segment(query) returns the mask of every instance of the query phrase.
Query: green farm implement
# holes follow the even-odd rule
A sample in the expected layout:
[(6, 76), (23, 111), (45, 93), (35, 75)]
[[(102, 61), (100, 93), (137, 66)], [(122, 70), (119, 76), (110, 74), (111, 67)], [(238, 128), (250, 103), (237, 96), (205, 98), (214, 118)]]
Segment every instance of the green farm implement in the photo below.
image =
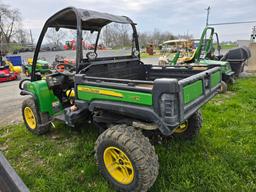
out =
[[(199, 40), (187, 40), (187, 46), (192, 44), (189, 42), (193, 42), (194, 46), (186, 47), (185, 53), (180, 50), (177, 51), (173, 58), (169, 60), (165, 58), (160, 60), (159, 64), (163, 66), (163, 63), (169, 63), (170, 66), (191, 65), (195, 69), (200, 69), (200, 67), (205, 68), (217, 66), (221, 67), (222, 75), (222, 90), (224, 93), (227, 87), (227, 84), (231, 84), (235, 81), (235, 77), (238, 77), (241, 72), (243, 71), (246, 60), (250, 57), (250, 51), (245, 47), (235, 48), (230, 50), (224, 55), (221, 54), (221, 46), (220, 46), (218, 33), (216, 33), (213, 27), (206, 27), (203, 31)], [(215, 47), (214, 40), (216, 40), (217, 55), (214, 53), (216, 52)], [(194, 51), (190, 51), (193, 49), (194, 47)]]
[[(48, 74), (46, 73), (50, 72), (50, 68), (48, 62), (44, 60), (39, 60), (41, 59), (37, 60), (35, 71), (40, 73), (41, 74)], [(26, 76), (29, 77), (31, 75), (32, 71), (32, 59), (28, 59), (28, 63), (23, 65), (23, 70)]]

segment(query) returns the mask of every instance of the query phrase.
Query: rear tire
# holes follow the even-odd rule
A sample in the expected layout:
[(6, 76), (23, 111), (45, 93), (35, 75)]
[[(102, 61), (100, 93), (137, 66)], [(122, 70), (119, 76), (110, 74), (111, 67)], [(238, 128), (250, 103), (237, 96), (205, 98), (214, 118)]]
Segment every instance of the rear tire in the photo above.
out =
[[(95, 154), (96, 162), (98, 166), (99, 170), (107, 181), (118, 191), (147, 191), (154, 183), (158, 175), (159, 164), (158, 161), (158, 156), (156, 155), (154, 147), (150, 143), (148, 138), (144, 136), (141, 132), (133, 127), (122, 124), (123, 125), (116, 125), (108, 129), (101, 134), (97, 140), (95, 146)], [(126, 157), (123, 165), (122, 160), (120, 161), (121, 157)], [(125, 168), (126, 172), (122, 166), (127, 166), (125, 165), (130, 165)], [(110, 150), (110, 154), (117, 154), (108, 156)], [(123, 170), (126, 174), (122, 175)]]
[(219, 92), (222, 93), (226, 93), (228, 88), (227, 85), (227, 83), (223, 81), (221, 81), (221, 87)]
[(177, 128), (173, 135), (175, 136), (173, 137), (180, 139), (191, 140), (197, 136), (199, 135), (200, 130), (202, 126), (202, 115), (200, 111), (196, 111), (185, 123), (186, 124), (186, 128), (180, 129), (180, 127)]
[(47, 133), (50, 129), (49, 121), (49, 117), (47, 113), (41, 113), (37, 108), (35, 102), (33, 98), (29, 98), (25, 100), (24, 100), (22, 104), (22, 113), (23, 119), (27, 129), (31, 132), (37, 135), (39, 135)]

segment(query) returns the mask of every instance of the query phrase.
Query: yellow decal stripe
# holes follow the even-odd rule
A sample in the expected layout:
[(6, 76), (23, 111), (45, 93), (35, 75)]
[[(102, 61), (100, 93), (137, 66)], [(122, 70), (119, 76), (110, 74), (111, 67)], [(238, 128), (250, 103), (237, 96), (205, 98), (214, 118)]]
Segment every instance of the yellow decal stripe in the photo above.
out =
[(98, 89), (93, 88), (83, 87), (78, 86), (78, 90), (81, 91), (86, 92), (99, 94), (104, 95), (116, 97), (121, 97), (122, 99), (123, 95), (123, 94), (116, 92), (108, 90)]

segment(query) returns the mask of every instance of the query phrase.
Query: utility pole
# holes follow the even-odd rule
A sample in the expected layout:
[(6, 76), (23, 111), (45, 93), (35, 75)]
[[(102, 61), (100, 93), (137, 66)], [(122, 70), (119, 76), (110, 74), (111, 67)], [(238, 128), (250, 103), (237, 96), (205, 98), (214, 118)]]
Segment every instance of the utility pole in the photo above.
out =
[(32, 32), (30, 28), (30, 35), (32, 47), (33, 50), (33, 41)]
[(209, 19), (210, 7), (209, 5), (207, 9), (206, 8), (207, 13), (206, 24), (206, 28), (208, 26), (209, 22), (208, 23)]
[[(2, 31), (0, 31), (0, 67), (2, 64), (2, 53), (3, 55), (2, 51), (3, 53), (2, 48)], [(1, 14), (0, 17), (0, 26), (2, 24), (1, 21)]]

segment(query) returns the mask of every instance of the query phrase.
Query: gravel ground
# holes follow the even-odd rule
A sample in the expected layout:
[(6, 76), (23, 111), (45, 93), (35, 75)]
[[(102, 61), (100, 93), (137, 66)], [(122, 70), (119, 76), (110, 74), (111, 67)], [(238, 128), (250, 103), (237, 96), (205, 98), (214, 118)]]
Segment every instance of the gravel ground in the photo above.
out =
[(0, 127), (4, 126), (4, 125), (16, 123), (21, 121), (22, 120), (21, 111), (21, 105), (22, 101), (27, 97), (24, 97), (20, 96), (20, 92), (18, 87), (19, 81), (12, 81), (8, 82), (0, 83), (0, 94), (1, 92), (0, 101), (1, 105), (0, 116)]

